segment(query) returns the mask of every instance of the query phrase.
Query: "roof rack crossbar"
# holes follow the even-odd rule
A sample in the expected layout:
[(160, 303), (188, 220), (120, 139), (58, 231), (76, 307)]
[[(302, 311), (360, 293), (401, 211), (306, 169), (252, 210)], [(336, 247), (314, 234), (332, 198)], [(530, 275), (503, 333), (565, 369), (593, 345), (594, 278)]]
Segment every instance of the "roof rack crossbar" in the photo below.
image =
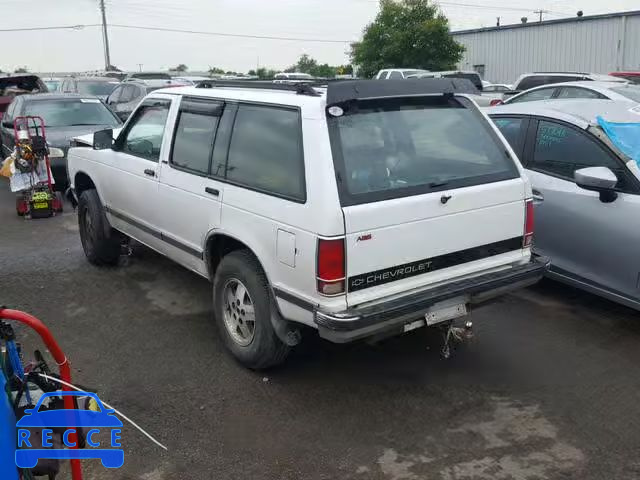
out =
[(316, 96), (320, 96), (320, 93), (315, 90), (309, 83), (293, 83), (289, 84), (285, 83), (274, 83), (266, 81), (236, 80), (238, 81), (228, 80), (205, 80), (200, 82), (196, 86), (196, 88), (215, 88), (222, 87), (256, 89), (263, 89), (283, 91), (292, 91), (301, 95)]

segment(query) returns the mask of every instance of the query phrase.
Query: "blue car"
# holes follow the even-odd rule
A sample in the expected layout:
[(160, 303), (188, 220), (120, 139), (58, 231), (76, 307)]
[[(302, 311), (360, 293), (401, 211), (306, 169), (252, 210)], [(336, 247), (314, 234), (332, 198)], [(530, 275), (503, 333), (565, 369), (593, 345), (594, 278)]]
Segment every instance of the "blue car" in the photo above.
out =
[[(24, 446), (29, 447), (16, 450), (15, 458), (17, 466), (23, 468), (31, 468), (35, 467), (39, 459), (88, 459), (99, 458), (105, 468), (120, 468), (124, 462), (124, 453), (122, 449), (110, 448), (97, 448), (100, 444), (92, 440), (93, 432), (99, 432), (100, 428), (115, 429), (111, 431), (110, 447), (119, 447), (118, 439), (122, 423), (114, 414), (114, 410), (106, 408), (95, 394), (88, 392), (50, 392), (44, 394), (33, 409), (27, 409), (24, 416), (17, 422), (18, 434), (18, 447)], [(35, 445), (31, 445), (29, 428), (57, 428), (67, 429), (63, 435), (65, 445), (69, 446), (67, 435), (73, 430), (77, 433), (77, 428), (83, 428), (87, 433), (87, 448), (81, 449), (66, 449), (46, 448), (50, 443), (39, 448)], [(44, 400), (49, 397), (59, 397), (62, 396), (92, 397), (101, 411), (81, 410), (68, 410), (62, 409), (38, 411)], [(43, 445), (47, 439), (43, 433), (42, 440)]]

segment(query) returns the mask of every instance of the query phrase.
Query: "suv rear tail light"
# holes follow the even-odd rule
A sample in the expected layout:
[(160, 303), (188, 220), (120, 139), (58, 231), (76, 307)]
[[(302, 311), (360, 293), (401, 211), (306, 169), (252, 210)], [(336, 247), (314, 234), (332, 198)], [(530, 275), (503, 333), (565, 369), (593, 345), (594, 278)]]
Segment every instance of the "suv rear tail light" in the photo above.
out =
[(504, 104), (503, 100), (499, 99), (494, 99), (490, 101), (490, 106), (498, 106)]
[(317, 262), (317, 289), (320, 294), (325, 295), (337, 295), (345, 292), (345, 248), (344, 239), (318, 239)]
[(525, 219), (523, 239), (523, 248), (529, 247), (532, 245), (534, 229), (534, 205), (532, 199), (527, 199), (525, 202)]

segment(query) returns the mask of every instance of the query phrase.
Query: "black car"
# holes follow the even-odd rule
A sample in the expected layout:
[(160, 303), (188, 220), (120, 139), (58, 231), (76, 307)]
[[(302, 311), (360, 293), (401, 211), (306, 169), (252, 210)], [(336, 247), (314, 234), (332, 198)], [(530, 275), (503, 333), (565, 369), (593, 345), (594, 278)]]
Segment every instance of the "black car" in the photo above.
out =
[(85, 95), (95, 96), (104, 100), (108, 97), (119, 84), (120, 82), (116, 79), (108, 77), (66, 77), (63, 81), (59, 91), (63, 93), (77, 93)]
[(7, 110), (2, 120), (0, 131), (1, 148), (3, 157), (11, 153), (15, 144), (14, 139), (13, 122), (16, 117), (29, 115), (42, 117), (45, 123), (46, 135), (49, 146), (60, 148), (65, 152), (65, 157), (51, 159), (51, 167), (57, 190), (64, 191), (68, 185), (66, 165), (66, 154), (72, 138), (108, 128), (118, 128), (122, 122), (100, 99), (76, 94), (39, 94), (37, 95), (23, 95), (16, 97)]

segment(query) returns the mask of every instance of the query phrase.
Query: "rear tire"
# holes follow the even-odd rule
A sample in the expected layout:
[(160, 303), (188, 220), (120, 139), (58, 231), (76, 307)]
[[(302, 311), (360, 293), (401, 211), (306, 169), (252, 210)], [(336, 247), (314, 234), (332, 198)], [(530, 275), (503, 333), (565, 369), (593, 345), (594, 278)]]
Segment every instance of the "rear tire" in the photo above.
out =
[(247, 250), (237, 250), (224, 257), (217, 268), (213, 285), (213, 294), (215, 319), (226, 347), (242, 365), (255, 370), (265, 369), (283, 363), (291, 349), (279, 339), (271, 323), (272, 298), (270, 294), (266, 277), (259, 263), (253, 254)]
[(82, 192), (79, 200), (78, 211), (78, 221), (81, 240), (84, 252), (89, 262), (97, 266), (110, 265), (117, 265), (120, 254), (121, 235), (111, 227), (105, 215), (104, 210), (97, 193), (93, 188)]

